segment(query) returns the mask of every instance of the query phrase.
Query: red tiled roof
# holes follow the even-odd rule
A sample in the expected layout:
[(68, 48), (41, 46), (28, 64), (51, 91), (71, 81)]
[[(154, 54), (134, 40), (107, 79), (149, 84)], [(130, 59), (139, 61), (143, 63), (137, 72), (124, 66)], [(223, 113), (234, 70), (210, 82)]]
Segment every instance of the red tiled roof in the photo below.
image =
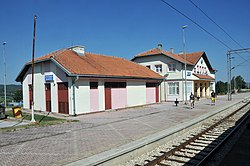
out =
[[(185, 59), (184, 54), (174, 54), (170, 52), (168, 52), (164, 50), (162, 50), (158, 48), (153, 48), (155, 49), (152, 49), (148, 51), (141, 53), (135, 56), (133, 59), (139, 57), (155, 55), (159, 55), (160, 54), (168, 56), (171, 58), (172, 58), (183, 63), (185, 63)], [(205, 52), (193, 52), (195, 53), (190, 53), (186, 54), (186, 60), (187, 64), (194, 65), (197, 63), (200, 58), (204, 53)]]
[[(147, 51), (139, 54), (134, 57), (133, 59), (138, 58), (136, 57), (141, 57), (155, 55), (159, 55), (161, 54), (167, 56), (183, 63), (185, 63), (185, 60), (183, 56), (182, 58), (182, 56), (178, 54), (174, 54), (170, 52), (168, 52), (164, 50), (158, 48), (154, 48), (152, 49)], [(191, 64), (192, 66), (192, 62), (190, 62), (187, 58), (187, 64)]]
[(205, 79), (212, 80), (216, 80), (212, 77), (207, 75), (196, 74), (192, 74), (194, 75), (200, 79)]
[(102, 54), (86, 53), (81, 56), (69, 49), (61, 49), (63, 50), (56, 51), (41, 57), (35, 59), (35, 63), (36, 62), (44, 60), (49, 60), (52, 56), (54, 60), (55, 60), (64, 68), (72, 74), (83, 75), (107, 76), (116, 77), (114, 76), (123, 77), (144, 78), (163, 79), (163, 77), (148, 68), (135, 63), (128, 60), (116, 57), (101, 55)]
[[(191, 62), (194, 66), (195, 65), (204, 53), (205, 52), (192, 52), (194, 53), (190, 53), (186, 54), (186, 57), (187, 61)], [(184, 54), (179, 55), (183, 58), (184, 58)]]

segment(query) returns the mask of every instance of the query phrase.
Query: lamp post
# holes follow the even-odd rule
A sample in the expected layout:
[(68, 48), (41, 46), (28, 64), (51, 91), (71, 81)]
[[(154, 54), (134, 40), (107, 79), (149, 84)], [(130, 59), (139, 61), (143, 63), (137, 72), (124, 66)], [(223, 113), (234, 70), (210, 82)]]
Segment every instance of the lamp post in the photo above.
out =
[(3, 55), (4, 69), (4, 105), (6, 109), (7, 104), (6, 95), (6, 66), (5, 51), (5, 46), (7, 43), (8, 42), (3, 42)]
[(183, 34), (182, 32), (183, 38), (183, 47), (184, 59), (185, 63), (184, 61), (185, 65), (184, 64), (185, 75), (185, 87), (184, 85), (185, 89), (185, 93), (184, 91), (185, 95), (185, 104), (187, 104), (187, 76), (186, 69), (187, 65), (186, 60), (186, 52), (185, 48), (186, 44), (185, 37), (185, 28), (189, 28), (188, 27), (187, 25), (183, 26), (182, 25), (182, 30)]

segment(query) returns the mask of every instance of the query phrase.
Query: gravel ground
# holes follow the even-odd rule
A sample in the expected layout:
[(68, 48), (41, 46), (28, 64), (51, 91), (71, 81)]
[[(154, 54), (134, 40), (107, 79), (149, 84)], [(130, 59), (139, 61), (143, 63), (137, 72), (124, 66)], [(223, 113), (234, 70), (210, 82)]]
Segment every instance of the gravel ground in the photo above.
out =
[[(226, 112), (223, 116), (221, 115), (214, 117), (212, 120), (204, 122), (203, 125), (197, 127), (190, 130), (170, 141), (165, 144), (158, 147), (152, 151), (146, 153), (127, 162), (121, 165), (128, 166), (133, 166), (137, 164), (140, 165), (144, 165), (146, 160), (151, 160), (156, 158), (152, 156), (157, 156), (161, 155), (160, 151), (168, 151), (179, 145), (186, 140), (190, 138), (203, 130), (220, 119), (221, 119), (232, 112)], [(239, 133), (235, 134), (234, 135), (234, 136), (226, 146), (222, 147), (222, 148), (219, 153), (214, 156), (213, 159), (208, 165), (214, 166), (215, 165), (219, 165), (220, 162), (225, 156), (240, 136), (243, 130), (239, 130)], [(226, 130), (224, 127), (233, 126), (235, 125), (235, 121), (241, 117), (248, 111), (250, 106), (248, 104), (248, 107), (243, 109), (242, 111), (238, 113), (234, 116), (230, 118), (229, 122), (226, 122), (226, 124), (222, 125), (218, 128), (216, 128), (213, 132), (213, 134), (218, 136), (214, 136), (216, 139), (222, 133)], [(188, 154), (187, 152), (177, 152), (177, 154), (184, 155), (189, 157), (193, 157), (202, 150), (205, 148), (201, 146), (197, 149), (197, 146), (187, 145), (191, 148), (196, 150), (188, 150)], [(181, 157), (172, 156), (171, 159), (176, 159), (188, 162), (190, 160), (189, 159)], [(162, 163), (165, 163), (163, 164), (178, 165), (184, 165), (173, 161), (167, 161)], [(206, 141), (202, 143), (211, 143), (208, 141)], [(210, 135), (207, 136), (210, 137)], [(213, 140), (215, 139), (210, 139)]]

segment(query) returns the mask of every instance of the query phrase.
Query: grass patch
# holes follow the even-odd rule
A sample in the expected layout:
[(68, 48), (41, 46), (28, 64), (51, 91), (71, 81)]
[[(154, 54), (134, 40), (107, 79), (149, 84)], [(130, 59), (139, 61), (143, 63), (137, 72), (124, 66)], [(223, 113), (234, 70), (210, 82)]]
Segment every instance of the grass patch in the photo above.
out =
[[(49, 115), (44, 115), (34, 114), (34, 117), (36, 121), (36, 123), (33, 123), (28, 125), (16, 126), (5, 128), (0, 129), (0, 131), (14, 131), (18, 129), (24, 129), (28, 128), (33, 127), (45, 126), (58, 124), (68, 122), (80, 122), (77, 120), (69, 120), (57, 118), (48, 116)], [(31, 119), (31, 115), (30, 113), (22, 112), (23, 119), (26, 120), (30, 121)], [(10, 117), (13, 117), (13, 112), (11, 109), (10, 111), (6, 111), (5, 114)], [(21, 119), (20, 120), (21, 122)]]

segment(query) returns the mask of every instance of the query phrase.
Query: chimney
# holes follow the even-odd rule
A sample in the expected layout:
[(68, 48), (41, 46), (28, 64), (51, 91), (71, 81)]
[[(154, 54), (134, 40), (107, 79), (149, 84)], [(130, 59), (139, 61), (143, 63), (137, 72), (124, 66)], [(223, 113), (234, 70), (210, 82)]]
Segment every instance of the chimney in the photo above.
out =
[(173, 55), (174, 53), (174, 48), (170, 48), (170, 51)]
[(80, 46), (79, 45), (71, 47), (69, 49), (77, 53), (78, 55), (83, 56), (85, 52), (85, 50), (84, 46)]
[(158, 45), (158, 49), (161, 50), (162, 50), (163, 45), (160, 43)]

